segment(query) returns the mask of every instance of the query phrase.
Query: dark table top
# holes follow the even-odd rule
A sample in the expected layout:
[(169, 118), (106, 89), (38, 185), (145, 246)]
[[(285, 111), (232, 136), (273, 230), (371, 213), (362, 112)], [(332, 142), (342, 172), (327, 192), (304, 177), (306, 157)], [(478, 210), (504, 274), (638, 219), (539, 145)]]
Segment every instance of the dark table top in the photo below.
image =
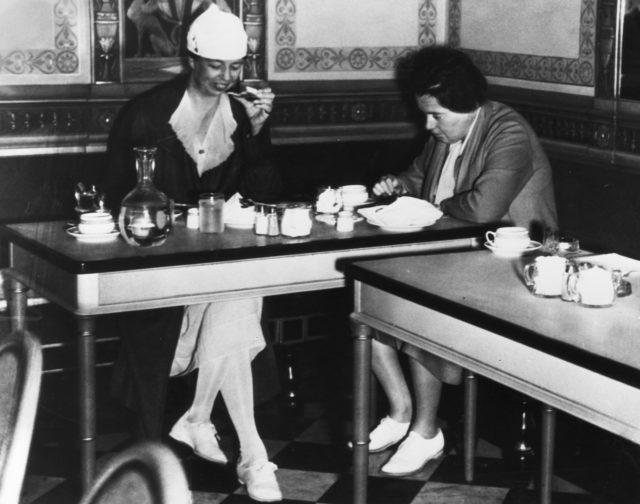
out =
[(236, 229), (227, 226), (223, 234), (207, 234), (187, 228), (183, 223), (176, 224), (164, 245), (154, 247), (135, 247), (127, 245), (122, 238), (100, 243), (89, 243), (78, 240), (66, 232), (67, 223), (62, 221), (9, 224), (0, 225), (0, 237), (72, 273), (90, 273), (220, 261), (249, 259), (259, 257), (316, 253), (343, 250), (477, 237), (482, 237), (489, 226), (465, 222), (449, 217), (443, 217), (432, 226), (413, 232), (387, 232), (364, 221), (356, 223), (354, 232), (338, 233), (334, 226), (314, 220), (311, 236), (299, 238), (256, 236), (252, 229)]

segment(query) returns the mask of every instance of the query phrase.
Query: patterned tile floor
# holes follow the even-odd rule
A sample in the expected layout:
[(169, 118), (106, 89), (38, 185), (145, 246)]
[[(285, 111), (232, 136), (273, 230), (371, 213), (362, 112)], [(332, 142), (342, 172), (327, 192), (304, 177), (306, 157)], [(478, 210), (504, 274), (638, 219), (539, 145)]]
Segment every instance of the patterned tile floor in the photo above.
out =
[[(259, 406), (256, 413), (261, 434), (266, 442), (271, 458), (279, 467), (277, 474), (287, 504), (303, 503), (346, 504), (352, 502), (351, 453), (346, 447), (351, 416), (348, 379), (348, 350), (342, 359), (335, 359), (336, 347), (325, 342), (313, 342), (297, 347), (297, 409), (276, 400)], [(512, 446), (517, 436), (520, 403), (512, 393), (481, 380), (476, 477), (472, 485), (464, 483), (459, 446), (460, 391), (456, 387), (446, 388), (442, 410), (447, 446), (445, 455), (429, 464), (421, 473), (403, 479), (382, 476), (377, 469), (392, 452), (388, 451), (371, 456), (369, 499), (370, 504), (437, 504), (442, 503), (491, 504), (520, 504), (537, 502), (534, 471), (514, 461)], [(640, 502), (639, 456), (634, 446), (575, 420), (559, 414), (553, 502), (559, 504), (611, 504)], [(45, 377), (42, 400), (21, 504), (62, 504), (78, 502), (76, 433), (73, 376), (62, 374)], [(253, 502), (238, 483), (232, 466), (218, 466), (198, 458), (177, 444), (171, 444), (183, 462), (196, 504), (237, 504)], [(123, 417), (115, 405), (103, 399), (99, 404), (99, 465), (112, 453), (130, 443)], [(233, 432), (230, 428), (223, 409), (217, 405), (214, 420), (230, 453), (234, 450)], [(108, 371), (99, 371), (98, 386), (104, 399)], [(535, 414), (529, 410), (530, 426), (535, 430)], [(345, 372), (325, 373), (333, 367)]]

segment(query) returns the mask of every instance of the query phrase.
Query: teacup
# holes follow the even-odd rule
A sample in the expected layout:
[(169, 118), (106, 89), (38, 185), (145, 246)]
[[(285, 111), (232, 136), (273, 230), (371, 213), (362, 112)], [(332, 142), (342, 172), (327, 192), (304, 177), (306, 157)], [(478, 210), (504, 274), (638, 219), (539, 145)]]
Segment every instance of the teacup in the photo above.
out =
[(80, 215), (80, 220), (77, 227), (79, 232), (83, 234), (106, 234), (112, 232), (115, 228), (115, 223), (111, 214), (106, 212), (89, 212)]
[(567, 265), (567, 259), (557, 256), (541, 256), (536, 258), (534, 262), (525, 265), (524, 270), (524, 276), (525, 282), (533, 294), (543, 297), (557, 297), (562, 295), (564, 278)]
[(611, 306), (614, 302), (617, 296), (618, 289), (622, 280), (622, 274), (620, 270), (611, 270), (598, 265), (583, 263), (574, 271), (569, 274), (566, 279), (566, 290), (568, 299), (576, 302), (584, 306), (597, 307), (602, 307)]
[(366, 203), (369, 197), (366, 186), (362, 185), (346, 185), (339, 188), (342, 200), (343, 206), (348, 207), (352, 207)]
[(530, 243), (529, 233), (526, 228), (522, 227), (511, 226), (498, 228), (495, 232), (491, 231), (487, 231), (485, 235), (486, 241), (491, 245), (498, 248), (511, 249), (525, 249)]

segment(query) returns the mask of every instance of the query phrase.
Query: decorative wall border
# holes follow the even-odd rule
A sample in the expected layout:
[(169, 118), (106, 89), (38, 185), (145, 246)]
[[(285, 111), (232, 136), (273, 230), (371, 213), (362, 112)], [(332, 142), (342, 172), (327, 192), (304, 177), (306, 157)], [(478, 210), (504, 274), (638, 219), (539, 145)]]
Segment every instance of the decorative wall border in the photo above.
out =
[[(294, 73), (359, 72), (363, 71), (386, 72), (393, 70), (395, 61), (412, 47), (303, 47), (297, 46), (296, 21), (296, 14), (298, 10), (297, 0), (275, 0), (274, 39), (275, 46), (271, 52), (275, 56), (273, 64), (273, 73)], [(433, 0), (420, 0), (417, 7), (418, 23), (416, 38), (416, 45), (422, 46), (435, 44), (437, 40), (435, 30), (437, 13)]]
[[(47, 149), (58, 152), (80, 152), (104, 150), (106, 139), (114, 117), (128, 97), (118, 92), (118, 88), (106, 86), (104, 94), (99, 93), (101, 86), (82, 86), (80, 92), (65, 91), (52, 100), (40, 92), (35, 96), (17, 101), (9, 93), (0, 105), (0, 156), (35, 154)], [(278, 97), (272, 118), (274, 128), (289, 132), (300, 126), (305, 127), (321, 142), (329, 138), (331, 130), (351, 129), (364, 137), (363, 131), (374, 131), (372, 138), (383, 138), (386, 129), (390, 131), (402, 124), (412, 124), (400, 98), (393, 91), (381, 92), (337, 92), (340, 87), (309, 90), (306, 83), (290, 83), (286, 92), (280, 92), (274, 84)], [(640, 123), (634, 118), (639, 116), (631, 111), (624, 121), (609, 110), (588, 101), (579, 106), (559, 102), (550, 104), (543, 98), (534, 103), (527, 97), (527, 93), (520, 94), (510, 93), (511, 99), (502, 99), (524, 114), (542, 138), (614, 153), (640, 155)], [(598, 0), (596, 63), (598, 79), (598, 96), (607, 96), (611, 71), (611, 39), (615, 36), (613, 22), (616, 5), (616, 0)], [(256, 23), (264, 25), (264, 0), (242, 0), (245, 14), (252, 13)], [(591, 22), (585, 20), (591, 16), (584, 7), (594, 5), (595, 0), (583, 0), (583, 38), (592, 36)], [(105, 13), (105, 5), (117, 6), (120, 0), (93, 0), (95, 22), (102, 18), (95, 16), (99, 12)], [(450, 0), (450, 22), (460, 26), (459, 16), (460, 0)], [(435, 13), (427, 10), (420, 15), (433, 20), (427, 24), (432, 25)], [(261, 45), (256, 56), (263, 58)], [(280, 136), (279, 141), (289, 141), (286, 137)], [(126, 86), (130, 93), (136, 86)]]
[[(91, 81), (89, 52), (90, 36), (84, 36), (82, 28), (89, 18), (88, 9), (83, 0), (51, 0), (51, 22), (53, 26), (53, 40), (43, 40), (42, 47), (18, 47), (9, 49), (6, 53), (0, 54), (0, 85), (45, 84), (52, 84), (64, 82), (79, 83), (87, 83)], [(11, 18), (4, 21), (11, 22)]]
[[(11, 155), (11, 150), (15, 145), (45, 147), (74, 144), (80, 149), (86, 149), (89, 145), (98, 150), (103, 150), (113, 120), (122, 104), (122, 100), (106, 100), (98, 102), (21, 103), (0, 105), (0, 145), (6, 148), (0, 151), (0, 156)], [(346, 94), (329, 98), (320, 98), (312, 96), (280, 98), (272, 116), (272, 128), (304, 127), (317, 128), (319, 142), (323, 136), (331, 137), (331, 128), (376, 126), (378, 138), (384, 138), (386, 126), (394, 128), (401, 124), (409, 125), (414, 124), (402, 99), (392, 93), (357, 96)], [(573, 108), (511, 101), (511, 105), (524, 115), (541, 138), (602, 149), (640, 155), (640, 128), (631, 123), (616, 126), (607, 112), (596, 114), (592, 109), (580, 110)]]
[[(579, 52), (578, 58), (569, 58), (538, 56), (534, 55), (474, 50), (470, 48), (463, 48), (487, 76), (499, 77), (529, 81), (585, 86), (595, 86), (595, 78), (596, 12), (596, 0), (582, 0), (581, 6)], [(460, 35), (462, 16), (462, 0), (449, 0), (449, 44), (455, 47), (460, 47)]]

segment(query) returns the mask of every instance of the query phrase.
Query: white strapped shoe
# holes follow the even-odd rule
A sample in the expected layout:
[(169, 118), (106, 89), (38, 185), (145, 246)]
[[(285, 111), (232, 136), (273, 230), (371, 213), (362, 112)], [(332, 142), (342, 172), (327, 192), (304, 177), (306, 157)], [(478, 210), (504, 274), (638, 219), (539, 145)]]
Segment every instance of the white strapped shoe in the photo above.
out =
[(188, 411), (179, 419), (170, 431), (169, 436), (178, 441), (191, 447), (196, 455), (212, 462), (220, 464), (226, 464), (228, 460), (218, 444), (217, 433), (213, 424), (209, 422), (200, 422), (194, 423), (187, 420)]
[(275, 475), (278, 466), (271, 462), (266, 462), (262, 464), (254, 464), (250, 466), (245, 466), (240, 463), (237, 466), (237, 472), (239, 483), (246, 485), (247, 492), (251, 499), (261, 502), (274, 502), (281, 501), (283, 497)]
[(381, 472), (387, 474), (395, 476), (405, 476), (416, 473), (423, 469), (428, 462), (442, 455), (444, 450), (444, 437), (442, 432), (439, 428), (437, 435), (430, 439), (426, 439), (413, 431), (409, 432), (407, 438), (403, 441), (389, 460), (381, 468)]
[[(397, 421), (386, 415), (375, 428), (369, 433), (369, 453), (375, 453), (383, 451), (401, 441), (406, 436), (410, 426), (410, 422), (403, 423)], [(348, 442), (349, 447), (352, 448), (352, 442)]]

